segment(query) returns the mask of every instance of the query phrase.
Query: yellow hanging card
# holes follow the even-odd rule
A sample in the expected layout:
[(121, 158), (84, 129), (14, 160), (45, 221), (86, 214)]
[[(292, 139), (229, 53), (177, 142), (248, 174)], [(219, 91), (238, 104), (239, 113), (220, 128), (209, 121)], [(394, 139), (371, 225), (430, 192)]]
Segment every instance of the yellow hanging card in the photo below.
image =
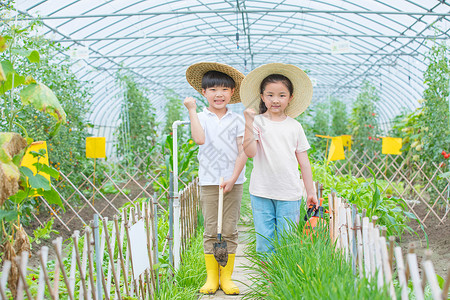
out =
[[(39, 158), (39, 163), (43, 164), (48, 166), (49, 164), (48, 154), (46, 141), (40, 141), (36, 142), (33, 142), (27, 150), (22, 160), (21, 165), (28, 168), (32, 171), (34, 175), (38, 172), (36, 168), (33, 164), (38, 162), (38, 158), (33, 156), (31, 153), (33, 151), (37, 152), (41, 149), (45, 149), (46, 153), (45, 153), (44, 157)], [(38, 173), (44, 177), (50, 182), (50, 175), (46, 173)], [(37, 194), (33, 195), (36, 196), (41, 196), (43, 195)]]
[(86, 140), (86, 157), (89, 158), (105, 158), (106, 156), (106, 151), (105, 149), (106, 141), (105, 137), (87, 137)]
[(401, 154), (403, 153), (399, 150), (402, 148), (402, 138), (384, 137), (382, 139), (382, 154), (402, 155)]
[(344, 149), (343, 146), (343, 142), (341, 136), (337, 136), (339, 137), (332, 137), (332, 140), (330, 148), (328, 157), (328, 161), (333, 161), (345, 159)]
[(351, 143), (352, 145), (351, 135), (342, 135), (341, 138), (342, 138), (342, 142), (344, 147), (348, 147), (348, 150), (351, 151)]

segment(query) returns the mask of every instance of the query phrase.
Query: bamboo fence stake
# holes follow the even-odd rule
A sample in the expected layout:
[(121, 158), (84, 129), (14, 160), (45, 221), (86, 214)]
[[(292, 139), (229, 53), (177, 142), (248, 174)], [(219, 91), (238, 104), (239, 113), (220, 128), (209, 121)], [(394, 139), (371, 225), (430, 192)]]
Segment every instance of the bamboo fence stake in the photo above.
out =
[[(427, 260), (423, 261), (424, 276), (425, 274), (427, 279), (428, 277), (428, 282), (434, 299), (439, 300), (442, 294), (438, 283), (436, 274), (432, 263), (430, 259), (429, 258), (431, 257), (431, 253)], [(428, 249), (425, 251), (430, 251), (430, 253), (432, 251)]]
[[(84, 278), (86, 278), (86, 275), (90, 273), (89, 272), (87, 269), (88, 255), (88, 247), (87, 242), (88, 244), (87, 233), (87, 228), (85, 229), (84, 238), (83, 248), (82, 257), (82, 265), (81, 267), (85, 276)], [(87, 282), (87, 295), (88, 299), (91, 299), (91, 283), (89, 279)], [(84, 299), (84, 290), (80, 290), (79, 300), (80, 298), (81, 300), (83, 296)]]
[(137, 283), (140, 279), (134, 279), (134, 274), (133, 261), (131, 251), (131, 244), (129, 232), (129, 228), (131, 227), (133, 223), (130, 223), (135, 219), (134, 208), (135, 207), (131, 207), (130, 210), (130, 221), (127, 220), (126, 211), (125, 209), (124, 211), (125, 231), (126, 231), (127, 241), (128, 246), (127, 253), (128, 253), (130, 262), (132, 275), (132, 279), (134, 283), (134, 287), (136, 295), (139, 296), (138, 284), (141, 282)]
[(413, 283), (414, 291), (417, 300), (423, 300), (424, 296), (422, 288), (421, 283), (418, 266), (417, 262), (417, 258), (415, 253), (408, 253), (407, 256), (407, 260), (408, 262), (411, 279)]
[[(149, 210), (152, 205), (153, 204), (148, 203), (148, 206), (146, 205), (144, 210), (145, 214), (145, 222), (147, 238), (147, 246), (149, 262), (150, 267), (151, 281), (153, 290), (154, 292), (156, 288), (155, 279), (154, 281), (155, 276), (153, 267), (152, 246), (151, 234), (152, 230), (151, 229), (150, 214)], [(152, 297), (153, 293), (151, 291), (149, 286), (150, 297)]]
[[(76, 277), (75, 279), (76, 269), (76, 258), (75, 249), (76, 248), (72, 247), (72, 252), (70, 269), (69, 282), (71, 291), (75, 291), (75, 285)], [(76, 235), (78, 238), (79, 234), (79, 230), (75, 230), (72, 236), (72, 240), (74, 241), (73, 237)]]
[[(118, 295), (119, 300), (123, 299), (122, 298), (120, 294), (120, 278), (117, 277), (116, 274), (114, 267), (114, 252), (112, 247), (111, 244), (108, 231), (107, 223), (103, 221), (103, 230), (105, 234), (105, 237), (108, 254), (110, 258), (109, 261), (111, 266), (112, 274), (114, 279), (114, 283), (115, 289)], [(106, 295), (110, 295), (110, 293), (109, 289), (106, 289), (105, 294)]]
[(364, 261), (364, 266), (365, 274), (369, 279), (371, 276), (371, 262), (370, 258), (371, 256), (370, 252), (369, 237), (369, 218), (367, 217), (363, 217), (362, 222), (362, 237), (363, 241)]
[(348, 241), (347, 232), (348, 234), (347, 228), (348, 226), (347, 221), (346, 210), (343, 203), (342, 203), (340, 207), (340, 213), (339, 211), (340, 217), (339, 229), (340, 233), (341, 246), (344, 251), (347, 262), (348, 260)]
[[(85, 266), (83, 269), (83, 264), (80, 257), (79, 248), (79, 236), (74, 234), (73, 237), (74, 247), (76, 259), (76, 262), (79, 270), (81, 282), (81, 287), (79, 294), (79, 299), (85, 298), (84, 299), (84, 300), (88, 300), (88, 293), (86, 281), (85, 279), (86, 275), (85, 273), (86, 269)], [(86, 240), (85, 238), (85, 242), (86, 244)]]
[(356, 216), (356, 231), (357, 235), (356, 235), (358, 247), (357, 251), (358, 265), (359, 272), (360, 278), (363, 278), (364, 276), (363, 255), (363, 243), (361, 229), (361, 221), (360, 216), (358, 213)]
[(53, 241), (53, 246), (56, 254), (57, 260), (59, 263), (61, 270), (66, 286), (69, 297), (72, 300), (74, 300), (74, 295), (73, 293), (74, 291), (70, 289), (70, 284), (65, 270), (64, 265), (62, 258), (61, 252), (61, 245), (59, 242), (55, 241)]
[[(53, 288), (55, 299), (59, 300), (59, 286), (60, 274), (60, 270), (59, 261), (57, 260), (56, 259), (54, 273)], [(62, 237), (57, 237), (56, 240), (60, 250), (61, 250), (62, 246)]]
[[(158, 265), (159, 261), (158, 240), (158, 233), (157, 235), (158, 229), (158, 214), (157, 209), (156, 192), (154, 196), (153, 208), (152, 212), (154, 221), (153, 230), (153, 246), (155, 265)], [(155, 271), (156, 281), (156, 285), (158, 292), (159, 290), (159, 269), (158, 267)]]
[[(44, 299), (45, 289), (44, 270), (42, 269), (45, 269), (41, 267), (39, 273), (39, 278), (38, 287), (36, 295), (36, 300), (40, 300)], [(46, 265), (47, 264), (48, 248), (44, 248), (43, 246), (40, 251), (39, 253), (38, 251), (38, 255), (39, 257), (40, 253), (47, 251), (45, 255), (44, 265)], [(2, 299), (6, 299), (5, 297)]]
[(149, 222), (147, 218), (148, 217), (147, 204), (145, 201), (143, 204), (142, 202), (142, 212), (140, 212), (139, 216), (144, 222), (144, 228), (146, 233), (147, 245), (147, 250), (149, 262), (150, 267), (146, 270), (145, 274), (145, 278), (147, 286), (148, 293), (148, 297), (152, 298), (153, 293), (152, 290), (153, 286), (151, 283), (153, 276), (153, 270), (151, 254), (151, 244), (149, 238), (150, 238), (149, 231), (150, 231), (149, 226)]
[[(109, 258), (111, 263), (109, 265), (108, 263), (107, 274), (107, 280), (106, 284), (108, 291), (109, 296), (111, 292), (111, 284), (115, 266), (115, 262), (116, 260), (114, 256), (114, 251), (113, 251)], [(111, 246), (110, 244), (111, 249), (115, 250), (115, 245), (116, 239), (114, 238), (115, 236), (115, 226), (112, 226), (111, 238), (110, 240)], [(108, 247), (108, 237), (106, 241)], [(116, 263), (119, 264), (119, 262)], [(117, 282), (114, 283), (117, 284)]]
[(350, 228), (349, 226), (350, 232), (350, 243), (352, 255), (352, 262), (353, 274), (356, 275), (357, 252), (356, 233), (356, 214), (357, 212), (356, 205), (352, 205), (352, 209), (348, 208), (347, 211), (347, 217), (349, 222)]
[[(2, 299), (7, 299), (5, 291), (6, 290), (6, 286), (9, 275), (9, 274), (11, 267), (11, 261), (7, 260), (3, 262), (2, 277), (1, 275), (0, 286), (0, 294), (2, 297)], [(40, 278), (42, 278), (41, 276)]]
[(396, 295), (395, 290), (393, 284), (392, 277), (391, 268), (389, 264), (389, 259), (386, 241), (386, 239), (383, 235), (379, 240), (379, 243), (381, 251), (383, 267), (384, 272), (385, 282), (389, 285), (389, 289), (391, 297), (395, 300), (396, 299)]
[[(425, 250), (424, 256), (422, 262), (422, 266), (424, 262), (431, 259), (431, 251), (432, 250), (429, 249)], [(425, 293), (425, 289), (427, 281), (427, 276), (426, 272), (423, 272), (422, 281), (422, 289)]]
[(47, 271), (47, 264), (48, 252), (48, 248), (47, 246), (43, 246), (39, 252), (39, 259), (41, 267), (42, 272), (43, 270), (44, 278), (45, 282), (48, 288), (48, 291), (50, 296), (52, 300), (55, 300), (55, 298), (53, 290)]
[(335, 226), (335, 231), (337, 239), (335, 242), (339, 245), (341, 244), (340, 239), (341, 239), (340, 234), (340, 217), (341, 219), (340, 213), (341, 199), (340, 197), (336, 197), (335, 199), (335, 203), (336, 205), (334, 206), (336, 211), (337, 216), (335, 222), (336, 225), (337, 223), (337, 226)]
[(376, 223), (378, 219), (378, 217), (376, 216), (372, 216), (372, 222), (375, 228)]
[(396, 260), (397, 268), (397, 277), (398, 275), (399, 282), (401, 289), (401, 300), (405, 300), (409, 299), (408, 291), (407, 282), (405, 274), (405, 267), (403, 259), (403, 255), (402, 252), (401, 247), (397, 246), (399, 247), (395, 247), (394, 251)]
[(374, 241), (375, 257), (375, 261), (376, 269), (378, 277), (378, 288), (380, 289), (384, 286), (383, 269), (382, 264), (381, 249), (379, 241), (380, 237), (380, 233), (379, 229), (376, 228), (374, 231)]
[(328, 195), (329, 210), (330, 222), (329, 221), (330, 237), (332, 242), (334, 242), (334, 216), (333, 195), (331, 194)]
[(387, 229), (386, 226), (381, 226), (381, 236), (386, 238)]
[(19, 282), (17, 289), (16, 300), (22, 300), (23, 298), (23, 289), (26, 292), (28, 299), (33, 299), (33, 298), (30, 293), (28, 285), (26, 282), (26, 273), (27, 269), (28, 259), (29, 252), (25, 251), (23, 251), (20, 256), (16, 256), (16, 262), (18, 266)]
[(442, 294), (442, 300), (446, 300), (448, 299), (448, 295), (450, 284), (450, 268), (448, 271), (446, 280), (443, 287)]
[[(407, 283), (409, 281), (410, 273), (409, 269), (409, 265), (410, 264), (406, 263), (406, 267), (405, 274)], [(415, 249), (414, 243), (410, 243), (408, 247), (408, 253), (414, 253)]]
[(376, 273), (376, 263), (375, 256), (376, 258), (375, 250), (375, 246), (374, 242), (375, 238), (374, 239), (375, 230), (374, 226), (372, 222), (370, 222), (368, 227), (369, 245), (369, 254), (371, 270), (371, 277), (375, 277)]
[[(114, 215), (114, 221), (116, 232), (116, 238), (118, 241), (118, 253), (119, 257), (120, 265), (121, 266), (124, 279), (124, 284), (127, 296), (130, 296), (130, 293), (128, 283), (127, 269), (125, 268), (123, 252), (123, 247), (124, 227), (124, 222), (121, 222), (120, 230), (119, 231), (118, 217)], [(120, 278), (120, 274), (118, 271), (119, 276)]]
[(366, 216), (366, 212), (368, 211), (364, 208), (363, 210), (362, 208), (362, 218), (364, 219)]
[(394, 236), (390, 236), (389, 239), (389, 263), (391, 271), (392, 274), (394, 271), (393, 262), (394, 246), (395, 238)]
[[(87, 250), (88, 261), (89, 273), (89, 278), (91, 289), (91, 293), (94, 300), (98, 299), (97, 298), (97, 294), (95, 288), (96, 286), (94, 281), (94, 277), (93, 256), (93, 251), (91, 243), (91, 231), (90, 227), (86, 227), (86, 234), (87, 242), (85, 239), (85, 243), (87, 243)], [(101, 279), (96, 279), (99, 280)]]

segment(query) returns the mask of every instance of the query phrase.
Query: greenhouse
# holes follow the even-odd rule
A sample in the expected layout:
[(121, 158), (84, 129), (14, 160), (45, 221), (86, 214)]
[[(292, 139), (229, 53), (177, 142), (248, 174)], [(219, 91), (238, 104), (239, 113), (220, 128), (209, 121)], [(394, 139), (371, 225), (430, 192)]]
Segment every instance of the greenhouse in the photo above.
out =
[(450, 299), (450, 96), (450, 2), (437, 0), (227, 1), (17, 0), (0, 2), (0, 219), (2, 223), (0, 247), (0, 299), (204, 299), (208, 298), (279, 299)]

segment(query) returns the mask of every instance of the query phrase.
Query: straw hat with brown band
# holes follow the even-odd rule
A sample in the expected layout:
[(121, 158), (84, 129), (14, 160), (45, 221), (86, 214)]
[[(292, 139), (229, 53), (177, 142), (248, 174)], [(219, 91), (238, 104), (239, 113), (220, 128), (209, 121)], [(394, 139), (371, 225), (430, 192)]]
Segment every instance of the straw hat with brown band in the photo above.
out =
[(313, 89), (311, 81), (304, 71), (294, 65), (279, 63), (269, 63), (253, 70), (246, 76), (241, 85), (240, 94), (241, 99), (246, 108), (252, 108), (258, 113), (261, 99), (260, 92), (260, 85), (263, 79), (272, 74), (280, 74), (285, 76), (293, 83), (293, 97), (285, 111), (288, 116), (295, 118), (305, 111), (312, 99)]
[(186, 78), (190, 85), (195, 89), (202, 95), (202, 79), (205, 73), (209, 71), (216, 71), (224, 73), (230, 76), (235, 82), (235, 91), (231, 98), (230, 104), (242, 102), (241, 101), (239, 93), (241, 83), (245, 76), (240, 72), (234, 68), (230, 66), (224, 64), (213, 62), (202, 62), (191, 65), (186, 71)]

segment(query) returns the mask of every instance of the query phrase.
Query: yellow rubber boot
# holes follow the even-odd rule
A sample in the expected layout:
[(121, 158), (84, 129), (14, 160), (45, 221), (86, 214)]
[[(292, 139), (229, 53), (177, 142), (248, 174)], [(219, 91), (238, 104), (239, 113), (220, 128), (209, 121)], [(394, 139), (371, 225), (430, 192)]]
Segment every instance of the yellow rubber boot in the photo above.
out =
[(236, 295), (240, 293), (239, 289), (233, 282), (231, 278), (233, 272), (235, 259), (235, 254), (228, 254), (228, 261), (226, 266), (224, 267), (220, 266), (220, 286), (224, 293), (228, 295)]
[(205, 254), (205, 262), (207, 273), (207, 278), (206, 282), (201, 288), (198, 292), (205, 294), (214, 294), (217, 290), (219, 287), (219, 266), (213, 254)]

